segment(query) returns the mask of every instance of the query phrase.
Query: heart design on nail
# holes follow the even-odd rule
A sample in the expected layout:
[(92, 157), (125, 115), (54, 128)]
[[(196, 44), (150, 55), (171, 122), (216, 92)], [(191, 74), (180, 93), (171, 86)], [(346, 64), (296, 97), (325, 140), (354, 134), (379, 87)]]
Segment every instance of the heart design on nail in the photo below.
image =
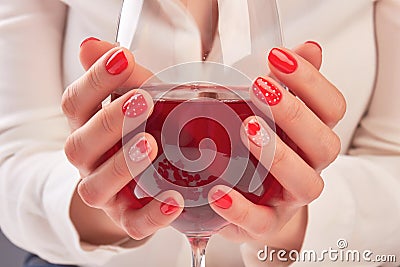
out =
[(249, 139), (256, 145), (260, 147), (262, 147), (266, 145), (270, 142), (270, 137), (268, 133), (259, 123), (256, 119), (251, 119), (247, 124), (245, 127), (246, 134), (247, 134)]
[(129, 158), (134, 162), (138, 162), (144, 159), (148, 156), (152, 149), (151, 146), (145, 137), (141, 137), (135, 144), (130, 147), (128, 154), (129, 154)]

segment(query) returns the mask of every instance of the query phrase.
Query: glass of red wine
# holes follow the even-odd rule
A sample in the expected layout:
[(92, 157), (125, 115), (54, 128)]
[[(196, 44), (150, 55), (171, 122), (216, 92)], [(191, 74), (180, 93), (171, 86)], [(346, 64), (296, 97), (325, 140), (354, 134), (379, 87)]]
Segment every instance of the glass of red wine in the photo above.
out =
[[(271, 47), (282, 45), (277, 5), (275, 0), (224, 1), (220, 0), (200, 0), (150, 1), (123, 0), (117, 37), (117, 42), (131, 50), (135, 56), (136, 62), (155, 74), (138, 87), (148, 92), (154, 98), (154, 109), (149, 119), (138, 128), (132, 126), (128, 117), (124, 121), (122, 145), (128, 168), (131, 168), (129, 158), (130, 148), (126, 145), (138, 132), (147, 132), (156, 139), (158, 147), (157, 157), (149, 167), (138, 176), (134, 177), (129, 185), (133, 196), (133, 207), (140, 208), (163, 192), (169, 190), (177, 191), (184, 197), (185, 205), (182, 214), (172, 223), (173, 227), (187, 236), (193, 250), (193, 267), (205, 266), (205, 249), (210, 236), (229, 223), (211, 209), (208, 197), (211, 188), (217, 185), (225, 185), (238, 191), (251, 201), (261, 205), (274, 205), (274, 201), (281, 193), (282, 187), (269, 172), (268, 164), (261, 165), (241, 141), (240, 132), (244, 119), (255, 115), (264, 119), (272, 130), (285, 141), (290, 141), (274, 123), (272, 114), (259, 111), (250, 100), (250, 91), (255, 78), (269, 74), (266, 56)], [(272, 162), (274, 151), (274, 137), (272, 135), (266, 157)], [(111, 98), (116, 98), (125, 91), (116, 91)]]

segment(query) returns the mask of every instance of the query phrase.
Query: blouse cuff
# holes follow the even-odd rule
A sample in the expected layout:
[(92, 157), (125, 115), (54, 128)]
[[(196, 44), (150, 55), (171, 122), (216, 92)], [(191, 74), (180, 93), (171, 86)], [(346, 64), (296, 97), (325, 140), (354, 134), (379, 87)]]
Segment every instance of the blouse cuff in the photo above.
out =
[[(45, 186), (43, 196), (43, 203), (46, 214), (54, 234), (59, 241), (61, 246), (64, 246), (64, 249), (53, 249), (51, 258), (46, 260), (64, 264), (90, 264), (99, 265), (103, 264), (118, 254), (123, 253), (146, 242), (146, 240), (140, 241), (133, 240), (129, 238), (125, 238), (113, 244), (107, 245), (95, 245), (80, 241), (79, 235), (70, 217), (70, 206), (73, 194), (80, 179), (79, 171), (69, 163), (64, 153), (57, 154), (59, 164), (52, 169), (52, 172)], [(47, 258), (50, 255), (42, 255)]]

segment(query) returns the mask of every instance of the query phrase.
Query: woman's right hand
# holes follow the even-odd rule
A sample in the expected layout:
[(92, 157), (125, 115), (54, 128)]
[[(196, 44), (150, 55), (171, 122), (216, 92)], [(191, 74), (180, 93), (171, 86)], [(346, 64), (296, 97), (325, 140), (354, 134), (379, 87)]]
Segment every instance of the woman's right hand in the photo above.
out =
[(103, 161), (104, 155), (121, 140), (124, 117), (129, 117), (130, 124), (137, 127), (149, 117), (152, 111), (153, 103), (151, 96), (143, 90), (136, 90), (130, 91), (103, 108), (99, 109), (103, 100), (115, 90), (121, 88), (132, 88), (139, 87), (141, 83), (149, 77), (151, 73), (135, 63), (134, 58), (129, 50), (90, 37), (81, 44), (80, 56), (83, 67), (87, 70), (85, 74), (72, 83), (65, 91), (62, 98), (62, 109), (69, 122), (71, 132), (65, 144), (65, 152), (69, 160), (79, 171), (81, 175), (81, 179), (71, 203), (70, 216), (82, 240), (92, 244), (110, 244), (128, 236), (136, 240), (141, 240), (151, 235), (159, 229), (167, 226), (181, 213), (184, 202), (183, 198), (178, 192), (172, 191), (163, 192), (156, 198), (164, 201), (153, 200), (141, 209), (132, 208), (133, 195), (127, 184), (137, 175), (147, 168), (155, 158), (157, 154), (157, 144), (154, 138), (146, 133), (139, 133), (126, 144), (131, 151), (129, 159), (130, 171), (128, 167), (121, 149), (107, 159), (99, 165), (99, 161)]

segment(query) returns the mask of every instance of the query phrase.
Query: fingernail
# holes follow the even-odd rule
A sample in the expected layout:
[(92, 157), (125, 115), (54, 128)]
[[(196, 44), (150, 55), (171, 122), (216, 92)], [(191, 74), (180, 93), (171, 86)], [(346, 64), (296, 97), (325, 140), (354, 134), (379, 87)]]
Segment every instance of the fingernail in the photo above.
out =
[(214, 201), (215, 205), (219, 207), (219, 208), (226, 209), (230, 208), (232, 205), (232, 198), (227, 194), (221, 190), (217, 190), (216, 192), (212, 194), (211, 199)]
[(124, 104), (122, 108), (123, 113), (125, 116), (133, 118), (138, 116), (144, 113), (147, 109), (148, 108), (146, 100), (142, 94), (140, 93), (136, 93), (127, 100)]
[(253, 84), (253, 91), (257, 98), (271, 106), (273, 106), (277, 104), (281, 101), (282, 97), (282, 94), (280, 90), (272, 83), (265, 79), (261, 77), (258, 77)]
[(165, 200), (164, 201), (161, 205), (160, 207), (160, 211), (165, 215), (170, 215), (174, 213), (179, 210), (179, 205), (174, 199), (170, 197)]
[(129, 158), (134, 162), (138, 162), (148, 157), (148, 156), (152, 149), (149, 143), (143, 135), (134, 145), (133, 144), (129, 150), (128, 155), (129, 153)]
[(290, 74), (294, 72), (297, 68), (298, 66), (297, 62), (294, 57), (285, 51), (279, 48), (273, 48), (270, 52), (268, 58), (269, 62), (276, 68), (280, 71), (286, 74)]
[(80, 47), (81, 47), (86, 43), (90, 41), (101, 41), (97, 38), (93, 37), (88, 37), (90, 38), (87, 38), (81, 42)]
[(310, 41), (312, 40), (304, 42), (307, 44), (312, 44), (318, 47), (321, 51), (322, 53), (322, 48), (320, 44), (318, 42), (314, 41)]
[(125, 55), (123, 50), (121, 49), (114, 53), (109, 59), (106, 64), (106, 68), (107, 72), (113, 75), (115, 75), (119, 74), (126, 69), (128, 65), (128, 61)]
[(257, 120), (253, 118), (249, 121), (245, 127), (245, 130), (248, 137), (253, 143), (259, 147), (262, 147), (266, 145), (270, 142), (270, 137), (267, 131), (261, 126)]

